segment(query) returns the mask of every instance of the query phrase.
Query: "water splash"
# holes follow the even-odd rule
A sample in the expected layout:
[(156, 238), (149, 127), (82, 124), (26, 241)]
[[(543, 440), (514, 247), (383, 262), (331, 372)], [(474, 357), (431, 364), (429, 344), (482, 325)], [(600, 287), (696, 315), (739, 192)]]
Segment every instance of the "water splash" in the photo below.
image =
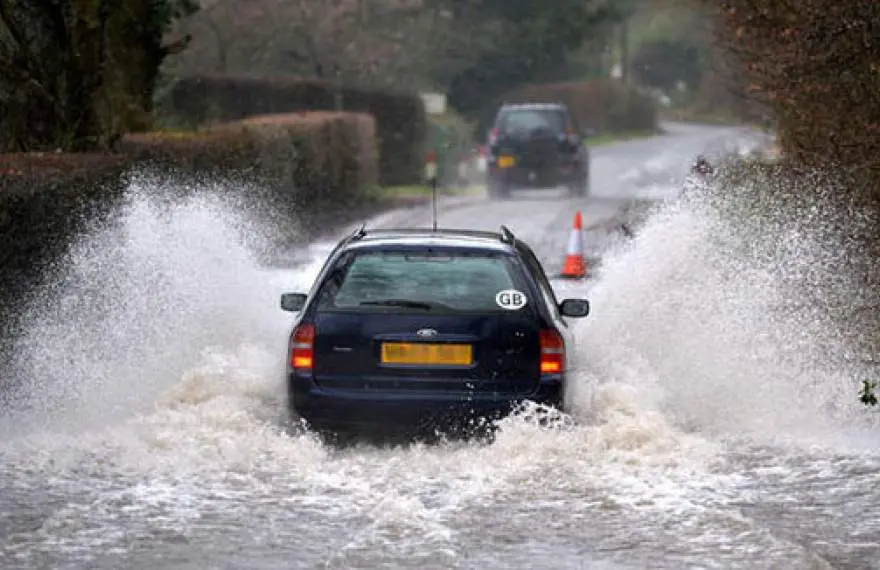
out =
[[(286, 317), (277, 310), (277, 295), (283, 281), (290, 287), (309, 274), (269, 270), (261, 266), (259, 257), (271, 248), (271, 235), (240, 199), (232, 199), (226, 188), (208, 188), (172, 202), (162, 197), (166, 190), (153, 181), (139, 180), (131, 185), (126, 205), (113, 220), (77, 241), (41, 290), (36, 292), (23, 313), (24, 333), (18, 342), (12, 368), (18, 395), (0, 426), (9, 430), (23, 418), (52, 425), (63, 419), (84, 423), (104, 423), (150, 409), (159, 395), (173, 386), (204, 351), (223, 353), (251, 343), (284, 358)], [(25, 413), (12, 414), (16, 407)]]
[[(594, 391), (608, 381), (633, 386), (641, 403), (658, 406), (670, 420), (686, 429), (722, 437), (743, 436), (765, 442), (799, 438), (815, 445), (820, 441), (875, 447), (877, 416), (864, 409), (856, 397), (864, 369), (852, 365), (840, 322), (831, 318), (834, 304), (859, 302), (859, 290), (847, 289), (847, 272), (858, 254), (845, 241), (851, 231), (821, 216), (777, 216), (770, 225), (729, 216), (732, 210), (724, 201), (738, 199), (708, 193), (667, 203), (648, 219), (633, 242), (605, 255), (602, 274), (590, 294), (595, 311), (580, 329), (583, 336), (580, 351), (593, 379), (575, 384), (572, 395), (581, 408), (588, 410), (595, 402)], [(854, 224), (864, 219), (854, 215), (847, 223)]]

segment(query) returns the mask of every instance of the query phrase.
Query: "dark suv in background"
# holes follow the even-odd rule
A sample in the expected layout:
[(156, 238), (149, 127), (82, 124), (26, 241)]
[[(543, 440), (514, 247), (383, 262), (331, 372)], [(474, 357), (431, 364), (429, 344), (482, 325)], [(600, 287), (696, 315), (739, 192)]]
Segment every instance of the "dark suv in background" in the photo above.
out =
[(506, 197), (512, 188), (543, 188), (567, 186), (572, 196), (587, 196), (589, 192), (589, 153), (583, 142), (588, 133), (580, 130), (573, 120), (568, 108), (563, 103), (523, 103), (519, 104), (505, 104), (499, 109), (488, 139), (488, 163), (487, 180), (490, 196), (496, 198)]

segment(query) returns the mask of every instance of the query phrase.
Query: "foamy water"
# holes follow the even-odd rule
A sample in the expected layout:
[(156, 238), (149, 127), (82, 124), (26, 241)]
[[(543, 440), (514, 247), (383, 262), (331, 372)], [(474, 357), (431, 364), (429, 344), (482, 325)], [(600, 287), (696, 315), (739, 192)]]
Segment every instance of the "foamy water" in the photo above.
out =
[(495, 442), (333, 449), (308, 434), (292, 435), (282, 430), (283, 363), (289, 317), (277, 308), (279, 292), (308, 288), (326, 251), (318, 249), (313, 264), (293, 270), (266, 269), (258, 261), (263, 235), (241, 209), (207, 197), (163, 210), (136, 187), (132, 204), (118, 224), (83, 241), (73, 252), (63, 286), (34, 305), (27, 341), (20, 349), (18, 404), (0, 422), (0, 563), (5, 568), (205, 568), (213, 565), (258, 568), (493, 568), (679, 568), (685, 566), (737, 568), (870, 568), (880, 553), (880, 462), (876, 422), (856, 402), (853, 377), (817, 365), (808, 340), (797, 334), (798, 315), (778, 314), (777, 277), (769, 266), (732, 258), (721, 227), (700, 204), (671, 206), (653, 218), (635, 241), (607, 254), (600, 279), (588, 288), (594, 314), (578, 324), (580, 367), (570, 392), (575, 414), (553, 427), (539, 427), (532, 409), (504, 421)]

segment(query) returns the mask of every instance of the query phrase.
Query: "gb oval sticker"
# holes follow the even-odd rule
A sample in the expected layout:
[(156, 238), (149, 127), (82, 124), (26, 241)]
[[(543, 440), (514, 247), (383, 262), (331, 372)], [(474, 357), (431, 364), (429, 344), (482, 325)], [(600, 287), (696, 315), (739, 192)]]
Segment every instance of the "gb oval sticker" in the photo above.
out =
[(501, 308), (507, 310), (519, 310), (526, 306), (527, 302), (527, 298), (525, 294), (517, 290), (510, 289), (498, 292), (495, 298), (496, 304)]

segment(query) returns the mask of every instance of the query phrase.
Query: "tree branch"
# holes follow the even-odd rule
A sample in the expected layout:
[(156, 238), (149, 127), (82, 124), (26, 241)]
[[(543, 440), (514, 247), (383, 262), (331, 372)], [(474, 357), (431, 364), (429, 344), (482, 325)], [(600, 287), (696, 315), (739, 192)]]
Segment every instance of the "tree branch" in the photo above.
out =
[(0, 2), (0, 23), (2, 23), (8, 32), (9, 36), (16, 45), (20, 51), (25, 52), (29, 51), (28, 43), (22, 31), (17, 26), (11, 15), (10, 8), (11, 3), (5, 2)]

